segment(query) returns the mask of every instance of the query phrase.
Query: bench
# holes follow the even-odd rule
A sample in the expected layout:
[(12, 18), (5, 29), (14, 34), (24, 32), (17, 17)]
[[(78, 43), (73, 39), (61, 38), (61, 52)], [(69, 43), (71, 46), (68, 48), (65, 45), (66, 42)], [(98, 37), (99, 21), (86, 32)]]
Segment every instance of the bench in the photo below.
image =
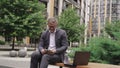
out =
[(68, 66), (65, 66), (64, 63), (55, 63), (57, 64), (53, 64), (51, 65), (59, 66), (59, 68), (67, 67), (72, 68), (77, 68), (77, 65), (76, 67), (70, 66), (72, 67)]
[(64, 64), (65, 63), (55, 63), (57, 64), (53, 64), (51, 65), (59, 66), (59, 68), (61, 68), (65, 67)]
[[(55, 64), (51, 64), (49, 65), (59, 66), (59, 68), (61, 68), (65, 67), (64, 64), (65, 63), (57, 63)], [(38, 63), (38, 68), (40, 68), (39, 64)]]
[(59, 66), (59, 68), (67, 67), (70, 68), (92, 68), (91, 65), (78, 65), (74, 67), (72, 66), (65, 66), (64, 63), (57, 63), (53, 65), (58, 66)]
[[(64, 63), (57, 63), (55, 64), (51, 64), (49, 65), (59, 66), (59, 68), (67, 67), (69, 66), (65, 66)], [(70, 67), (68, 68), (72, 68), (74, 67)], [(38, 68), (40, 68), (39, 65)]]
[[(67, 67), (70, 68), (120, 68), (120, 66), (118, 65), (105, 64), (99, 63), (95, 63), (89, 62), (89, 64), (87, 65), (79, 65), (75, 67)], [(58, 68), (66, 67), (68, 66), (66, 66), (62, 63), (57, 63), (53, 65), (58, 66), (60, 67)]]

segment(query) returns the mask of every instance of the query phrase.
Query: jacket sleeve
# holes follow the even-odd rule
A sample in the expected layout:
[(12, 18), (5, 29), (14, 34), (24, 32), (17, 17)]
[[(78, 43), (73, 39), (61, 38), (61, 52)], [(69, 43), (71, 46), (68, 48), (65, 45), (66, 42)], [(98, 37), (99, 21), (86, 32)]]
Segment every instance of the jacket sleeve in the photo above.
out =
[(41, 35), (39, 44), (38, 49), (41, 53), (42, 48), (43, 50), (44, 40), (44, 31)]
[(65, 31), (63, 31), (61, 38), (61, 44), (62, 46), (61, 47), (56, 49), (56, 53), (61, 53), (65, 52), (68, 47), (69, 43), (68, 45), (67, 35)]

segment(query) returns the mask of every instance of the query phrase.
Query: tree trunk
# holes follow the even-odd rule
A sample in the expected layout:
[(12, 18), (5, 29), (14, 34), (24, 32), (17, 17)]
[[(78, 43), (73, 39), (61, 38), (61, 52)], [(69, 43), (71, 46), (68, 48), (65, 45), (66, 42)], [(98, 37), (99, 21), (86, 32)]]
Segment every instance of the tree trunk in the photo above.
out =
[(35, 41), (35, 51), (37, 47), (36, 42), (38, 40), (34, 39)]
[(13, 37), (12, 42), (12, 50), (14, 50), (15, 42), (15, 37)]

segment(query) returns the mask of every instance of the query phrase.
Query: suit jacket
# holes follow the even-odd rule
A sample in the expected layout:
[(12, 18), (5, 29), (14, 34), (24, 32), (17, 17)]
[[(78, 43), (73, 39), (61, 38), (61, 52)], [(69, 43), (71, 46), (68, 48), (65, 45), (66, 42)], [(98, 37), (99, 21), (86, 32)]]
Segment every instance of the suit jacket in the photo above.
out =
[[(62, 63), (64, 60), (64, 54), (69, 44), (68, 43), (67, 36), (65, 31), (61, 29), (56, 29), (55, 36), (55, 40), (56, 50), (56, 54), (60, 55), (60, 58), (62, 59)], [(39, 50), (40, 52), (43, 48), (48, 49), (49, 45), (50, 38), (49, 40), (50, 36), (50, 34), (49, 30), (46, 30), (46, 31), (42, 33), (40, 40), (39, 46)]]

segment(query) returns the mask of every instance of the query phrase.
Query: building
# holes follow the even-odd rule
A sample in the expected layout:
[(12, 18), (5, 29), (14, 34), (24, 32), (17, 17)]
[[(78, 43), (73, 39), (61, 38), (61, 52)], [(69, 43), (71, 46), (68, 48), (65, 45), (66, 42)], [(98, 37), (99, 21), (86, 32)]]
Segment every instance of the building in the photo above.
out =
[(119, 20), (120, 18), (120, 0), (39, 0), (42, 2), (46, 3), (47, 8), (48, 18), (51, 17), (60, 15), (62, 12), (62, 11), (66, 9), (68, 5), (71, 5), (75, 7), (78, 12), (79, 16), (80, 14), (81, 20), (80, 18), (80, 23), (84, 23), (86, 25), (84, 26), (88, 28), (85, 29), (85, 39), (84, 43), (86, 43), (87, 37), (98, 36), (100, 36), (102, 31), (104, 27), (106, 22), (108, 21), (110, 24), (112, 21)]

